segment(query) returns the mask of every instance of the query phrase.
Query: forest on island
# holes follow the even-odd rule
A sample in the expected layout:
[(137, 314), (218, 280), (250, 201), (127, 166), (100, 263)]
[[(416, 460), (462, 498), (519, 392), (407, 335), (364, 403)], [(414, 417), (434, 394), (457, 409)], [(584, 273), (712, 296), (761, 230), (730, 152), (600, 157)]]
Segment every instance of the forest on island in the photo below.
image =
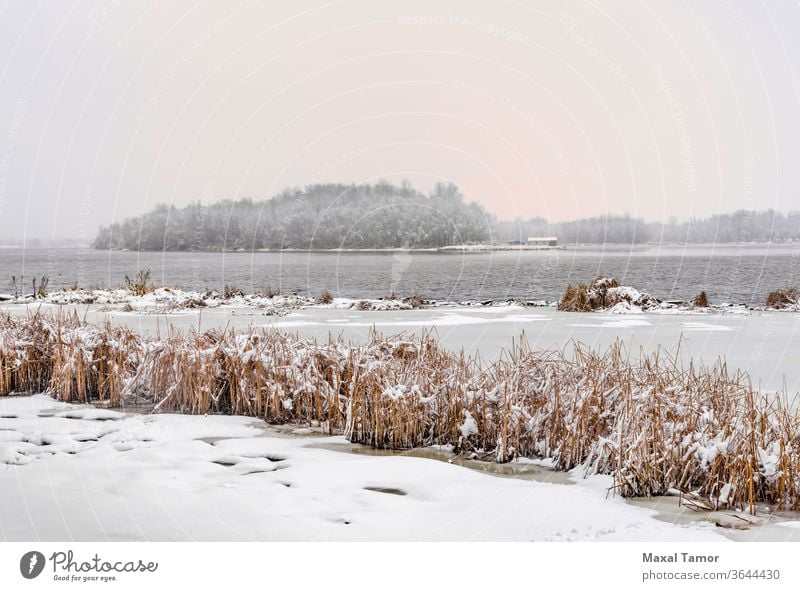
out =
[(598, 216), (574, 221), (552, 223), (543, 218), (500, 221), (476, 202), (466, 202), (459, 188), (451, 183), (438, 183), (429, 194), (418, 191), (407, 182), (395, 185), (382, 181), (375, 184), (318, 184), (284, 191), (270, 199), (223, 200), (208, 204), (195, 202), (183, 207), (159, 205), (149, 212), (100, 228), (93, 245), (95, 249), (111, 249), (185, 251), (312, 249), (427, 248), (472, 244), (525, 242), (529, 236), (557, 236), (560, 244), (722, 243), (745, 242), (783, 242), (800, 240), (800, 212), (754, 211), (744, 210), (697, 219), (650, 222), (627, 215)]
[(101, 228), (94, 242), (96, 249), (165, 250), (214, 250), (376, 248), (406, 247), (411, 248), (433, 248), (456, 244), (489, 242), (495, 221), (478, 203), (466, 203), (456, 185), (440, 183), (427, 196), (406, 183), (396, 186), (385, 182), (369, 185), (318, 184), (299, 189), (286, 190), (271, 199), (257, 201), (252, 199), (225, 200), (209, 204), (193, 203), (182, 208), (160, 205), (146, 214)]

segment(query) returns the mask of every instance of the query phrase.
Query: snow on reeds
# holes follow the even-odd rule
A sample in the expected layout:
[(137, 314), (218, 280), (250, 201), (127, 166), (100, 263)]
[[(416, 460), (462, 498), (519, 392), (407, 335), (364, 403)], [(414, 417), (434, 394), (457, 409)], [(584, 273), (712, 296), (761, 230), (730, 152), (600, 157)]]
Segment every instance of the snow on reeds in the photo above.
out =
[(558, 310), (563, 311), (582, 312), (609, 309), (621, 303), (645, 310), (658, 307), (662, 302), (646, 293), (642, 293), (631, 287), (621, 286), (617, 279), (601, 277), (596, 279), (590, 284), (581, 283), (576, 286), (569, 284), (566, 289), (564, 294), (558, 304)]
[(432, 336), (386, 338), (374, 333), (366, 344), (353, 344), (336, 337), (320, 342), (276, 331), (171, 333), (158, 339), (146, 339), (122, 327), (84, 325), (75, 315), (50, 317), (38, 315), (0, 318), (0, 394), (47, 391), (61, 401), (108, 401), (111, 405), (145, 403), (160, 411), (239, 414), (259, 417), (271, 423), (319, 423), (330, 433), (342, 433), (352, 441), (383, 448), (399, 449), (437, 444), (506, 461), (514, 457), (549, 458), (558, 469), (613, 475), (615, 489), (625, 496), (658, 495), (676, 490), (702, 496), (714, 506), (750, 509), (763, 502), (794, 510), (800, 509), (800, 411), (784, 393), (767, 394), (754, 389), (745, 374), (729, 371), (723, 360), (710, 367), (682, 363), (664, 351), (630, 357), (620, 343), (600, 352), (576, 344), (571, 351), (533, 352), (521, 341), (491, 364), (443, 350)]
[(306, 308), (322, 308), (390, 311), (407, 310), (423, 307), (425, 302), (418, 294), (406, 298), (362, 299), (337, 298), (326, 290), (315, 298), (294, 294), (278, 294), (270, 290), (261, 293), (245, 294), (241, 289), (226, 285), (222, 293), (214, 291), (186, 291), (170, 288), (157, 288), (147, 285), (149, 275), (141, 273), (134, 278), (126, 277), (127, 287), (118, 289), (64, 289), (41, 294), (36, 297), (24, 296), (0, 295), (0, 301), (9, 304), (97, 305), (111, 311), (133, 312), (146, 314), (172, 312), (202, 308), (253, 308), (265, 315), (283, 316), (295, 310)]
[(768, 294), (766, 301), (766, 307), (778, 309), (791, 308), (797, 309), (800, 304), (800, 294), (796, 288), (785, 288), (772, 291)]

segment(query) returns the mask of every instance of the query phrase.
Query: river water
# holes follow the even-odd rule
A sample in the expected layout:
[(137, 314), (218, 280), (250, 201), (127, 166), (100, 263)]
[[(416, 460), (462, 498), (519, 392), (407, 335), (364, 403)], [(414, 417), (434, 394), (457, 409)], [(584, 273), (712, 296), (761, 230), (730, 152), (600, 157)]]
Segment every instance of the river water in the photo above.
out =
[(613, 246), (581, 246), (549, 251), (499, 251), (478, 253), (405, 251), (399, 252), (129, 252), (66, 248), (54, 249), (0, 248), (0, 293), (12, 292), (12, 275), (30, 292), (32, 278), (48, 274), (50, 289), (78, 284), (82, 287), (116, 287), (122, 285), (126, 274), (133, 275), (140, 269), (150, 269), (155, 284), (196, 290), (217, 289), (230, 285), (252, 292), (270, 288), (278, 291), (317, 294), (326, 289), (342, 297), (384, 297), (392, 292), (402, 296), (418, 293), (429, 299), (457, 301), (512, 298), (556, 300), (569, 282), (589, 281), (598, 275), (616, 276), (621, 282), (664, 299), (688, 299), (704, 288), (713, 303), (761, 303), (770, 289), (800, 284), (800, 245), (727, 244), (723, 245)]

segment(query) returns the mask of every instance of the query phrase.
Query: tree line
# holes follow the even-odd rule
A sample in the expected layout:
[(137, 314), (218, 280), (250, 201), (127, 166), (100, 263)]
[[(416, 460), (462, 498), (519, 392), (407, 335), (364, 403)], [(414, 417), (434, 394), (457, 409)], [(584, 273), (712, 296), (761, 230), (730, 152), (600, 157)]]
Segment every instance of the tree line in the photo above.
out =
[(666, 222), (650, 222), (627, 215), (613, 215), (592, 217), (574, 221), (551, 223), (542, 218), (497, 222), (495, 232), (498, 241), (506, 242), (519, 240), (524, 242), (528, 236), (557, 236), (560, 244), (579, 244), (710, 243), (763, 242), (787, 242), (800, 240), (800, 210), (786, 214), (770, 209), (762, 211), (743, 210), (681, 221), (673, 218)]
[(375, 248), (433, 248), (451, 245), (489, 242), (496, 220), (477, 203), (466, 203), (459, 189), (453, 184), (439, 183), (430, 194), (422, 194), (406, 182), (398, 186), (385, 182), (374, 184), (318, 184), (299, 189), (287, 190), (268, 200), (225, 200), (209, 204), (193, 203), (181, 208), (161, 204), (148, 213), (101, 228), (93, 244), (98, 249), (163, 250), (213, 250)]
[(159, 205), (149, 212), (101, 228), (93, 244), (95, 249), (164, 250), (186, 251), (307, 249), (432, 248), (464, 244), (525, 242), (529, 236), (557, 236), (560, 244), (647, 243), (782, 242), (800, 240), (800, 212), (756, 211), (745, 210), (682, 221), (650, 222), (627, 215), (610, 215), (556, 223), (540, 218), (499, 221), (476, 202), (467, 203), (459, 189), (451, 183), (438, 183), (428, 195), (417, 190), (407, 182), (395, 185), (382, 181), (375, 184), (319, 184), (287, 190), (268, 200), (224, 200), (208, 204), (196, 202), (183, 207)]

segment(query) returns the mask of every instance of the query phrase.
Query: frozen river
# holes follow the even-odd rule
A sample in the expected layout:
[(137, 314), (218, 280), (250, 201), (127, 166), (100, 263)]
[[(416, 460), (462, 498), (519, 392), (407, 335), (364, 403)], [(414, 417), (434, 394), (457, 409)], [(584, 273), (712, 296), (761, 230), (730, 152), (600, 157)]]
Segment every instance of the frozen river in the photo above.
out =
[[(457, 351), (462, 349), (468, 354), (478, 353), (485, 361), (495, 358), (522, 334), (533, 349), (561, 349), (576, 341), (598, 349), (606, 348), (618, 339), (623, 341), (634, 356), (641, 350), (652, 351), (660, 347), (673, 351), (679, 343), (683, 360), (694, 359), (710, 364), (724, 355), (729, 368), (747, 371), (756, 385), (768, 390), (787, 389), (791, 394), (800, 390), (800, 313), (791, 312), (695, 313), (650, 313), (623, 315), (600, 313), (566, 313), (547, 307), (496, 306), (455, 307), (389, 312), (307, 308), (283, 317), (267, 316), (254, 309), (207, 309), (155, 315), (103, 311), (95, 306), (60, 307), (46, 304), (41, 310), (76, 309), (91, 322), (110, 321), (127, 325), (143, 333), (154, 335), (172, 326), (185, 330), (229, 327), (244, 330), (253, 327), (274, 328), (320, 339), (339, 334), (347, 340), (360, 341), (367, 339), (373, 328), (386, 335), (433, 330), (443, 346)], [(26, 306), (13, 305), (0, 308), (15, 313), (26, 313)]]

